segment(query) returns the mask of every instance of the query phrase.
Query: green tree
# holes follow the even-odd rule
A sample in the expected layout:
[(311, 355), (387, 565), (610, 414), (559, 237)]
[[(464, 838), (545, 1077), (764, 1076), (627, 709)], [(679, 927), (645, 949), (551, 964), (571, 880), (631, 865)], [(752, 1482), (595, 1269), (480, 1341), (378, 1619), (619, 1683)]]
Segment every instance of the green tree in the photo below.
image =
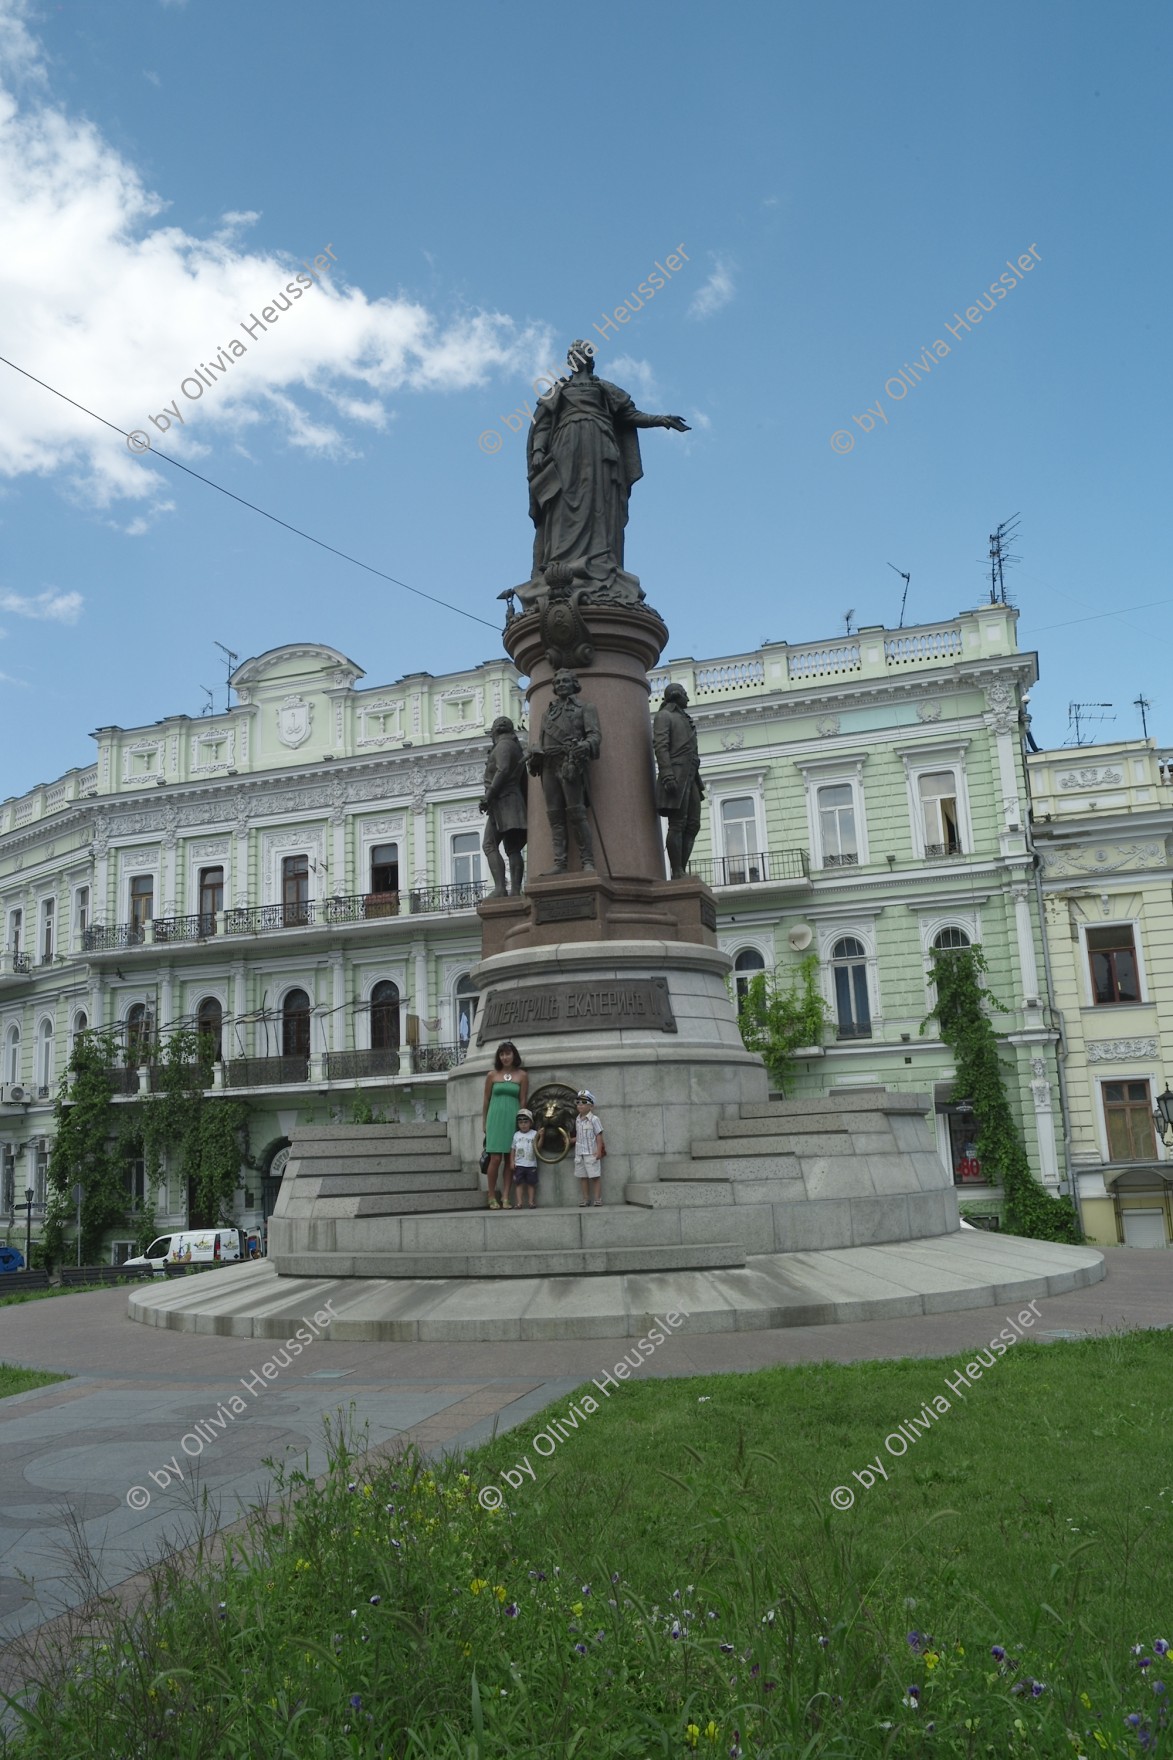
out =
[(91, 1263), (107, 1230), (127, 1224), (128, 1195), (125, 1154), (112, 1101), (113, 1088), (110, 1073), (118, 1061), (118, 1044), (110, 1034), (86, 1033), (76, 1036), (67, 1067), (59, 1084), (54, 1111), (56, 1128), (48, 1170), (48, 1198), (44, 1237), (44, 1257), (52, 1265), (63, 1257), (66, 1225), (77, 1217), (71, 1190), (79, 1182), (83, 1188), (81, 1226), (83, 1259)]
[(1005, 1192), (1004, 1219), (1008, 1230), (1027, 1237), (1079, 1244), (1084, 1240), (1075, 1208), (1069, 1197), (1051, 1194), (1034, 1178), (1008, 1095), (999, 1042), (987, 1011), (1008, 1012), (982, 981), (989, 968), (980, 946), (934, 951), (930, 975), (936, 989), (936, 1006), (921, 1024), (922, 1035), (935, 1015), (942, 1040), (953, 1052), (956, 1071), (953, 1098), (971, 1103), (977, 1127), (977, 1151), (987, 1178)]
[(817, 986), (818, 959), (814, 954), (808, 954), (783, 984), (777, 971), (772, 974), (758, 973), (750, 980), (739, 1011), (739, 1027), (745, 1048), (761, 1056), (774, 1086), (782, 1090), (796, 1049), (821, 1045), (830, 1010)]

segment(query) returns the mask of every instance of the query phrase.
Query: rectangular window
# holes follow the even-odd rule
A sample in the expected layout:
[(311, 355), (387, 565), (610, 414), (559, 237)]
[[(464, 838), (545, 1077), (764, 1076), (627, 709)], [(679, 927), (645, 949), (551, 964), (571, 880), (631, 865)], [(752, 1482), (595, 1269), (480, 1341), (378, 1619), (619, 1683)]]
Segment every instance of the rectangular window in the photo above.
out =
[(920, 774), (918, 786), (925, 857), (932, 858), (962, 853), (958, 819), (956, 778), (952, 770)]
[(215, 931), (215, 917), (223, 910), (224, 896), (224, 866), (214, 866), (199, 870), (199, 910), (201, 935), (212, 935)]
[(474, 886), (481, 881), (481, 842), (476, 833), (459, 833), (452, 836), (452, 881), (455, 886)]
[(23, 912), (19, 909), (14, 909), (10, 915), (10, 938), (11, 948), (14, 955), (19, 955), (21, 948), (21, 942), (23, 918)]
[(139, 1211), (145, 1207), (147, 1194), (146, 1186), (145, 1162), (143, 1156), (132, 1156), (126, 1161), (125, 1182), (128, 1210)]
[(724, 879), (727, 884), (742, 884), (756, 882), (762, 878), (760, 854), (757, 849), (757, 820), (754, 799), (750, 797), (739, 797), (721, 802), (721, 823), (725, 869)]
[(850, 784), (830, 784), (817, 789), (817, 800), (823, 867), (857, 865), (859, 858), (853, 789)]
[(42, 905), (41, 928), (41, 964), (51, 964), (54, 955), (55, 900), (47, 898)]
[(309, 884), (309, 864), (307, 855), (299, 854), (282, 858), (281, 868), (282, 901), (284, 927), (303, 926), (308, 921)]
[(1129, 924), (1116, 926), (1088, 928), (1087, 939), (1094, 1002), (1099, 1005), (1140, 1002), (1139, 979), (1133, 929)]
[(1103, 1094), (1109, 1161), (1152, 1161), (1156, 1159), (1155, 1137), (1149, 1081), (1104, 1082)]
[(10, 1147), (5, 1146), (3, 1153), (2, 1193), (0, 1193), (0, 1209), (10, 1215), (15, 1213), (15, 1160)]
[(153, 898), (154, 878), (152, 874), (132, 876), (130, 883), (130, 893), (129, 898), (131, 927), (140, 931), (144, 929), (153, 916)]
[(49, 1153), (47, 1145), (42, 1142), (37, 1145), (34, 1152), (33, 1170), (34, 1208), (44, 1210), (46, 1202)]
[(74, 895), (75, 923), (75, 934), (79, 946), (89, 925), (89, 908), (90, 892), (88, 887), (80, 887)]
[(370, 894), (388, 894), (397, 892), (399, 888), (398, 848), (396, 843), (384, 843), (372, 847), (370, 851)]

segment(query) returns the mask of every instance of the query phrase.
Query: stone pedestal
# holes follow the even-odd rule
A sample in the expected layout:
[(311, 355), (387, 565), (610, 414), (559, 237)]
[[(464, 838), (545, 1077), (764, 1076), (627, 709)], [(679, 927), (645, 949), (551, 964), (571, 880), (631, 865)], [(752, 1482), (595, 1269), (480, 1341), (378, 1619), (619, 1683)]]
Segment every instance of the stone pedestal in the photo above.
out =
[(579, 871), (528, 880), (523, 897), (484, 901), (477, 907), (482, 923), (482, 951), (486, 958), (527, 947), (573, 946), (603, 940), (669, 940), (715, 947), (716, 909), (712, 893), (704, 883), (690, 876), (680, 881), (620, 880)]
[[(647, 673), (657, 662), (669, 635), (659, 615), (645, 607), (589, 606), (583, 612), (595, 652), (591, 665), (576, 670), (583, 690), (578, 700), (595, 706), (602, 728), (601, 757), (589, 765), (589, 785), (597, 870), (601, 875), (624, 880), (663, 881), (666, 870), (661, 824), (654, 803), (654, 767)], [(530, 679), (528, 691), (530, 737), (535, 741), (545, 711), (552, 701), (554, 669), (545, 654), (537, 611), (514, 618), (505, 629), (503, 641), (518, 670)], [(553, 865), (553, 850), (540, 780), (531, 777), (528, 800), (527, 884), (546, 875)], [(577, 851), (570, 851), (570, 872), (579, 871)]]

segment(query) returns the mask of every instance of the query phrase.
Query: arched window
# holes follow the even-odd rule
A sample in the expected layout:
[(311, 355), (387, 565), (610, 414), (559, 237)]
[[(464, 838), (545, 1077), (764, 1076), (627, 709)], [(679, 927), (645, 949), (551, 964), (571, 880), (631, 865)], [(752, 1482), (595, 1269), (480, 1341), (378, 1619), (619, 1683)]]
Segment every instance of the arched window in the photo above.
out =
[(144, 1059), (147, 1053), (149, 1036), (149, 1024), (147, 1006), (143, 1003), (136, 1003), (130, 1009), (126, 1018), (126, 1065), (135, 1069)]
[(377, 983), (371, 991), (370, 1014), (371, 1049), (375, 1051), (397, 1051), (400, 1043), (400, 995), (397, 985), (388, 979)]
[(957, 926), (950, 926), (943, 929), (934, 937), (933, 948), (938, 951), (947, 951), (968, 948), (971, 944), (968, 934)]
[(765, 971), (765, 960), (759, 951), (751, 948), (742, 950), (735, 958), (734, 965), (737, 1005), (739, 1015), (744, 1007), (752, 977), (757, 973)]
[(287, 992), (282, 1005), (282, 1055), (286, 1057), (308, 1059), (310, 1052), (310, 998), (303, 989), (298, 988)]
[(19, 1026), (14, 1024), (9, 1027), (6, 1037), (5, 1054), (5, 1075), (8, 1083), (18, 1083), (21, 1079), (21, 1035)]
[(831, 948), (831, 965), (838, 1039), (870, 1038), (872, 1033), (867, 981), (866, 948), (857, 936), (845, 936), (838, 939)]
[(472, 1027), (475, 1017), (479, 995), (468, 974), (464, 972), (457, 981), (454, 990), (456, 1040), (462, 1051), (466, 1051), (470, 1042)]
[(198, 1004), (196, 1024), (198, 1037), (211, 1043), (213, 1060), (220, 1061), (222, 1054), (222, 1034), (223, 1014), (222, 1005), (217, 997), (206, 997)]
[(51, 1094), (54, 1077), (54, 1027), (51, 1019), (45, 1018), (40, 1024), (38, 1031), (37, 1058), (37, 1070), (36, 1075), (39, 1097), (46, 1098)]

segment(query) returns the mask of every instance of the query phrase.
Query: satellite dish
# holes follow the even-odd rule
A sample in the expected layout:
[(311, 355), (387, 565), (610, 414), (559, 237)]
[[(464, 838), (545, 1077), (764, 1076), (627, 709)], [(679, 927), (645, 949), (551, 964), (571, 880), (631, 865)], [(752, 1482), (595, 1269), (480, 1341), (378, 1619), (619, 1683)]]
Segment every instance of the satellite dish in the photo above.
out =
[(813, 932), (810, 926), (806, 924), (799, 924), (790, 930), (788, 936), (788, 943), (793, 951), (804, 951), (809, 948), (813, 940)]

